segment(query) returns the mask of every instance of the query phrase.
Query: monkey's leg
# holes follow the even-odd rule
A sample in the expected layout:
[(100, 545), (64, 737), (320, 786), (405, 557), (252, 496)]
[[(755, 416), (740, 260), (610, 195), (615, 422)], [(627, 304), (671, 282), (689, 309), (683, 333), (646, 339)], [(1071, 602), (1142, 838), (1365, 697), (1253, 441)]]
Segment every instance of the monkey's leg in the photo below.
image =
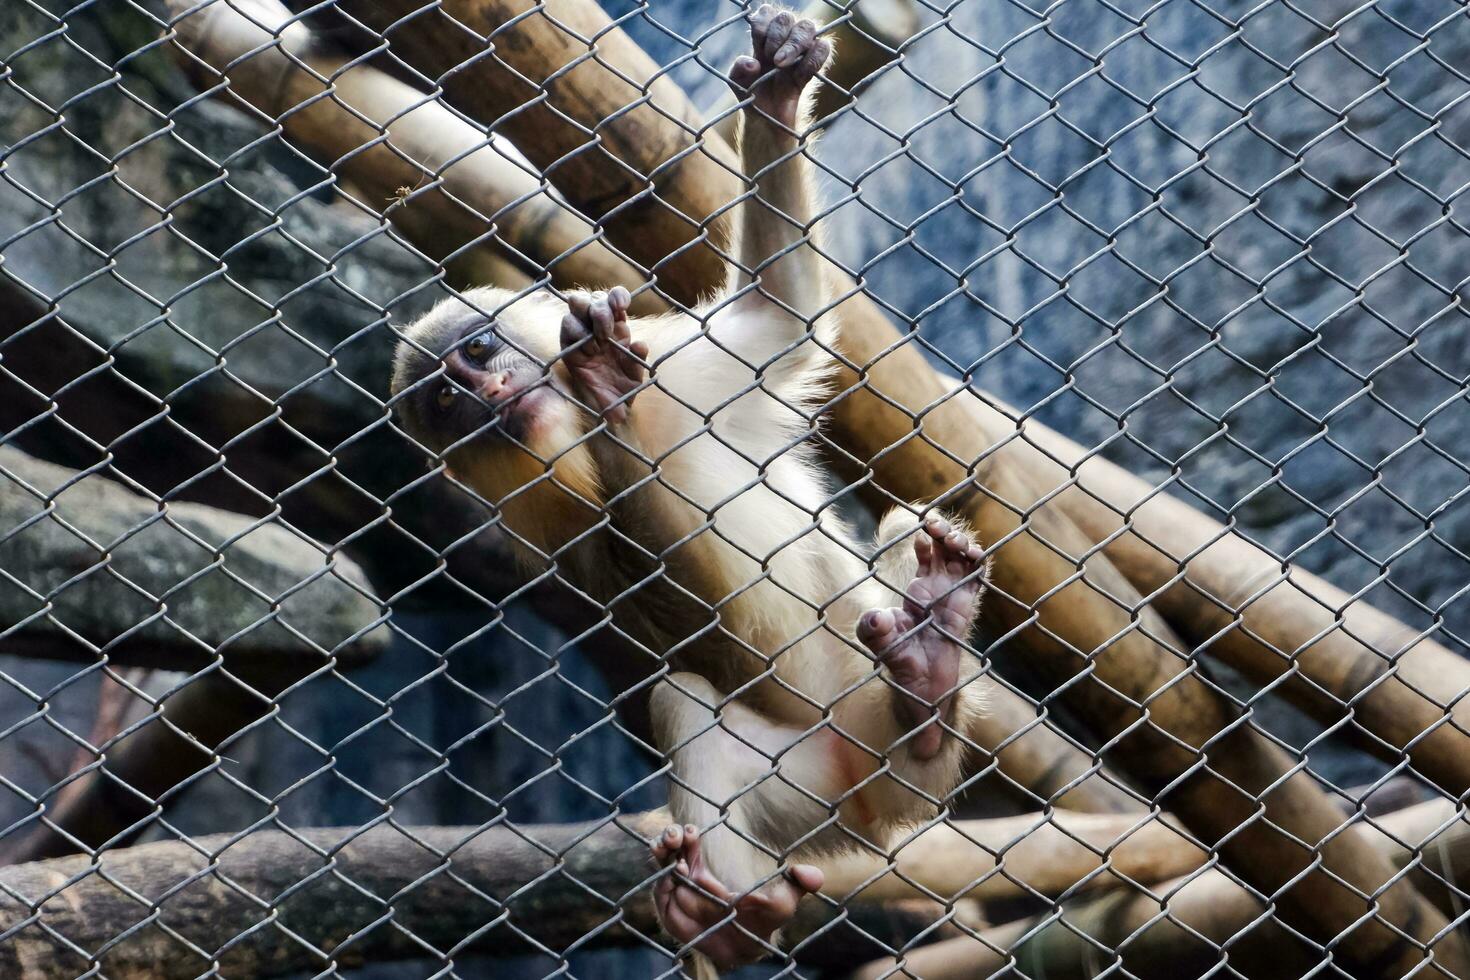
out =
[(653, 693), (652, 708), (659, 746), (671, 755), (670, 809), (678, 823), (669, 827), (651, 846), (657, 864), (675, 869), (655, 884), (656, 910), (666, 931), (681, 944), (690, 945), (722, 967), (756, 961), (771, 951), (773, 934), (792, 916), (801, 897), (821, 887), (822, 873), (811, 865), (793, 864), (782, 873), (778, 859), (783, 842), (769, 840), (772, 831), (785, 841), (798, 839), (827, 816), (829, 808), (814, 798), (826, 782), (833, 765), (823, 755), (832, 736), (785, 727), (736, 702), (722, 706), (723, 696), (699, 676), (680, 672), (660, 683)]
[(919, 729), (908, 743), (915, 760), (933, 759), (941, 750), (944, 733), (939, 721), (946, 720), (960, 681), (962, 659), (969, 655), (963, 645), (969, 636), (976, 611), (976, 600), (985, 583), (986, 565), (982, 550), (942, 518), (930, 517), (912, 539), (918, 566), (900, 607), (867, 611), (857, 623), (857, 636), (885, 666), (902, 693), (893, 700), (900, 722), (910, 729)]

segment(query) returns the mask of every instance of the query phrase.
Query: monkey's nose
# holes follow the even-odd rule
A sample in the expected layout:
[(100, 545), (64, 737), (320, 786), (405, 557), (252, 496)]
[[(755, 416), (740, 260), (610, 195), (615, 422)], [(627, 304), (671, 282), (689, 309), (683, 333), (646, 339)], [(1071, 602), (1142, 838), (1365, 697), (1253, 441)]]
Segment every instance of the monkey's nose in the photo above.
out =
[(514, 393), (511, 383), (511, 370), (488, 371), (476, 366), (453, 362), (449, 362), (446, 366), (446, 374), (460, 388), (472, 393), (485, 402), (492, 403), (503, 401)]
[(485, 373), (481, 379), (478, 392), (486, 401), (496, 401), (509, 394), (508, 389), (511, 374), (507, 371)]

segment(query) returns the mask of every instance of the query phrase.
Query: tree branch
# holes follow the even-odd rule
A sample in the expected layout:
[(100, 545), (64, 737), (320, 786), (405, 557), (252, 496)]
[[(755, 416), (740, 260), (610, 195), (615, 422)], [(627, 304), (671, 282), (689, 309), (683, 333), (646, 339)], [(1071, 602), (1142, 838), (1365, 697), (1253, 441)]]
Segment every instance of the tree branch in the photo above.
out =
[[(431, 97), (371, 67), (331, 54), (278, 0), (240, 0), (203, 6), (182, 0), (171, 7), (182, 16), (175, 24), (180, 59), (204, 90), (219, 85), (219, 93), (283, 128), (284, 137), (329, 167), (366, 199), (358, 204), (388, 219), (437, 261), (457, 256), (501, 256), (460, 269), (470, 283), (520, 288), (546, 273), (560, 286), (640, 284), (644, 275), (604, 245), (593, 226), (547, 190), (531, 165), (504, 140), (494, 140)], [(666, 308), (651, 291), (639, 293), (642, 314)]]
[[(266, 978), (299, 971), (477, 951), (552, 955), (609, 944), (660, 947), (649, 887), (656, 874), (645, 841), (666, 826), (668, 814), (657, 811), (600, 823), (488, 827), (375, 827), (220, 835), (106, 851), (97, 858), (69, 857), (0, 869), (0, 975), (21, 980), (63, 980), (93, 969), (112, 977), (188, 980), (214, 969), (222, 975)], [(819, 948), (828, 935), (843, 948), (810, 951), (848, 970), (861, 963), (864, 931), (877, 928), (886, 936), (952, 935), (935, 920), (954, 916), (939, 908), (810, 903), (796, 928)]]
[[(1021, 974), (1059, 980), (1089, 980), (1107, 971), (1149, 980), (1177, 980), (1218, 973), (1226, 946), (1232, 975), (1257, 977), (1302, 976), (1320, 968), (1327, 954), (1267, 911), (1260, 899), (1222, 871), (1212, 870), (1161, 883), (1146, 890), (1121, 890), (1053, 912), (983, 931), (978, 937), (961, 937), (914, 949), (898, 960), (884, 957), (857, 971), (852, 980), (873, 980), (898, 975), (922, 976), (927, 980), (982, 980), (1003, 974), (1014, 960)], [(1376, 851), (1399, 869), (1410, 868), (1427, 891), (1443, 895), (1441, 907), (1460, 915), (1470, 862), (1470, 828), (1451, 801), (1434, 801), (1381, 817), (1365, 835)], [(1397, 975), (1386, 968), (1372, 977)]]
[(505, 135), (636, 263), (652, 272), (665, 294), (690, 305), (724, 278), (724, 260), (704, 241), (724, 242), (725, 213), (741, 187), (735, 155), (724, 141), (707, 132), (697, 110), (676, 83), (593, 3), (525, 0), (462, 0), (425, 9), (419, 0), (366, 0), (336, 5), (371, 30), (387, 35), (395, 53), (427, 78), (442, 83), (445, 101)]

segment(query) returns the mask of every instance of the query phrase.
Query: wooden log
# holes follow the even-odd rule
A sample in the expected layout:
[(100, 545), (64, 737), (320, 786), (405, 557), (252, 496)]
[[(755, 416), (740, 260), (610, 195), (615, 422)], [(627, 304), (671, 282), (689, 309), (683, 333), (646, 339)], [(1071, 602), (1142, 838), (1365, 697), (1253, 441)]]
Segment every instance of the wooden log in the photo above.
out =
[[(661, 946), (649, 889), (655, 874), (645, 841), (667, 824), (667, 812), (655, 811), (597, 823), (474, 827), (402, 827), (386, 823), (367, 828), (331, 828), (212, 835), (0, 868), (0, 976), (22, 980), (67, 980), (91, 971), (121, 980), (188, 980), (205, 974), (265, 978), (433, 956), (470, 953), (562, 955), (573, 950), (616, 945)], [(810, 901), (803, 911), (804, 945), (838, 969), (851, 970), (862, 961), (852, 952), (875, 947), (865, 930), (880, 930), (888, 941), (950, 934), (933, 909), (866, 906), (845, 909)], [(820, 950), (834, 936), (845, 948)]]
[(231, 743), (277, 709), (271, 700), (309, 675), (309, 671), (290, 673), (278, 670), (258, 675), (245, 670), (241, 681), (216, 673), (194, 678), (162, 702), (153, 717), (112, 744), (101, 747), (98, 765), (67, 783), (46, 802), (43, 816), (14, 844), (4, 848), (5, 863), (18, 864), (103, 848), (118, 848), (130, 844), (149, 829), (180, 792), (196, 781), (199, 774), (219, 766)]
[[(492, 950), (498, 953), (656, 941), (648, 885), (653, 875), (644, 842), (665, 824), (668, 814), (656, 810), (606, 823), (541, 826), (337, 828), (228, 834), (107, 851), (95, 858), (73, 857), (0, 868), (0, 975), (24, 980), (60, 980), (93, 969), (110, 976), (171, 980), (209, 972), (258, 977), (423, 956), (428, 949)], [(1439, 811), (1391, 815), (1374, 844), (1402, 866), (1444, 844), (1439, 870), (1465, 868), (1464, 823), (1441, 829), (1454, 808), (1435, 803)], [(1100, 918), (1100, 910), (1158, 903), (1129, 890), (1079, 908), (1098, 929), (1119, 927)], [(908, 955), (910, 966), (938, 950), (973, 969), (962, 976), (983, 976), (972, 940), (963, 945), (925, 947)], [(982, 820), (953, 827), (997, 843), (1026, 827)], [(1218, 871), (1201, 875), (1209, 902), (1230, 901), (1230, 889), (1250, 896)], [(1063, 826), (1093, 841), (1113, 818), (1072, 818)], [(1044, 838), (1034, 841), (1037, 876), (1048, 876)], [(1053, 887), (1067, 888), (1064, 877), (1053, 876)], [(984, 934), (991, 943), (1001, 938), (994, 929)], [(1141, 941), (1167, 943), (1148, 932)], [(903, 943), (918, 935), (905, 929)], [(275, 926), (250, 929), (270, 919)]]
[[(523, 827), (356, 828), (209, 836), (105, 852), (97, 858), (75, 857), (0, 868), (0, 928), (8, 938), (0, 947), (0, 975), (25, 980), (61, 980), (94, 969), (110, 977), (169, 980), (218, 971), (223, 975), (260, 978), (420, 956), (473, 941), (474, 948), (502, 953), (535, 952), (534, 942), (559, 950), (602, 928), (605, 942), (633, 942), (656, 931), (649, 891), (639, 886), (652, 874), (643, 840), (654, 828), (626, 824)], [(282, 927), (250, 928), (272, 919)]]
[(821, 892), (836, 900), (885, 901), (921, 897), (949, 903), (962, 899), (990, 900), (1040, 894), (1053, 896), (1158, 882), (1199, 868), (1210, 854), (1162, 818), (1146, 814), (1088, 814), (1062, 811), (992, 819), (948, 821), (932, 826), (895, 850), (893, 861), (865, 852), (853, 852), (820, 860), (826, 881)]
[(386, 37), (394, 53), (441, 87), (446, 101), (507, 137), (572, 201), (657, 282), (662, 292), (681, 303), (692, 304), (710, 284), (724, 282), (724, 264), (716, 248), (726, 241), (724, 215), (744, 187), (728, 144), (706, 133), (700, 116), (681, 89), (595, 4), (574, 0), (449, 0), (426, 9), (419, 0), (347, 0), (339, 9)]
[(1346, 729), (1363, 747), (1390, 761), (1409, 755), (1416, 770), (1454, 797), (1465, 794), (1470, 782), (1470, 663), (1432, 639), (1433, 628), (1417, 631), (1317, 577), (1284, 563), (1261, 547), (1153, 485), (1049, 429), (1029, 422), (1011, 427), (1026, 437), (1007, 446), (1004, 465), (1023, 466), (1092, 541), (1104, 543), (1104, 553), (1189, 640), (1263, 685), (1284, 679), (1273, 688), (1325, 723), (1339, 722), (1350, 704), (1355, 724)]
[[(1447, 922), (1352, 830), (1342, 830), (1343, 817), (1309, 777), (1253, 727), (1244, 724), (1200, 676), (1186, 646), (1102, 556), (1085, 557), (1093, 544), (1061, 516), (1046, 508), (1022, 515), (1009, 500), (1034, 500), (1017, 472), (996, 467), (965, 510), (981, 537), (995, 549), (996, 594), (988, 607), (994, 621), (1019, 633), (1031, 660), (1065, 690), (1079, 714), (1117, 745), (1107, 757), (1165, 806), (1242, 881), (1278, 899), (1282, 920), (1320, 942), (1338, 941), (1345, 963), (1406, 974), (1420, 964)], [(1435, 949), (1436, 960), (1459, 975), (1470, 975), (1470, 960), (1458, 935), (1448, 933)], [(1364, 918), (1375, 908), (1382, 918)]]
[(971, 720), (965, 735), (990, 758), (977, 760), (979, 765), (991, 759), (1000, 773), (1029, 806), (1054, 806), (1086, 813), (1109, 814), (1137, 813), (1144, 808), (1138, 795), (1125, 788), (1120, 778), (1085, 748), (1065, 735), (1044, 709), (1003, 683), (992, 683), (985, 688), (985, 711)]
[[(1090, 980), (1111, 968), (1145, 980), (1182, 980), (1218, 972), (1227, 958), (1232, 974), (1265, 978), (1301, 976), (1321, 966), (1330, 954), (1271, 916), (1257, 897), (1226, 874), (1213, 870), (1142, 890), (1120, 891), (1029, 919), (906, 952), (902, 959), (878, 959), (854, 974), (854, 980), (870, 980), (897, 975), (936, 980), (984, 980), (1016, 967), (1024, 975), (1060, 980)], [(1375, 850), (1399, 869), (1417, 867), (1415, 875), (1455, 883), (1456, 899), (1463, 901), (1470, 848), (1470, 826), (1450, 801), (1435, 801), (1382, 817), (1377, 828), (1364, 828)], [(1387, 967), (1369, 977), (1400, 976)]]
[[(637, 268), (608, 248), (594, 227), (565, 202), (551, 194), (533, 168), (505, 140), (494, 140), (431, 97), (370, 66), (356, 65), (316, 44), (309, 29), (276, 0), (251, 0), (202, 6), (183, 0), (172, 0), (178, 54), (203, 89), (212, 89), (283, 129), (284, 137), (339, 175), (355, 190), (359, 205), (384, 216), (434, 260), (458, 260), (460, 275), (471, 285), (491, 283), (517, 289), (546, 276), (559, 286), (624, 284), (634, 288), (645, 280)], [(664, 305), (645, 290), (642, 312), (658, 312)]]

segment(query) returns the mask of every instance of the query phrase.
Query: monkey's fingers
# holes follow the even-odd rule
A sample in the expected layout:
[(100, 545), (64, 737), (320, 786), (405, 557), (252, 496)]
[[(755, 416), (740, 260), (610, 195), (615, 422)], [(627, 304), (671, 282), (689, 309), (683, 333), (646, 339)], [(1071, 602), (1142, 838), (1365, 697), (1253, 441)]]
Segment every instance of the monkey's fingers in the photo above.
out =
[[(594, 336), (600, 341), (607, 341), (626, 349), (631, 339), (631, 334), (627, 320), (627, 309), (631, 298), (626, 291), (618, 287), (611, 293), (595, 293), (589, 308), (589, 317)], [(613, 295), (621, 290), (621, 299), (615, 300)]]
[(684, 828), (680, 825), (670, 825), (663, 832), (652, 844), (650, 848), (654, 860), (661, 866), (666, 866), (682, 852), (684, 840)]
[(790, 11), (780, 10), (767, 22), (764, 33), (763, 44), (757, 44), (757, 53), (765, 63), (774, 64), (777, 54), (787, 41), (794, 27), (794, 18)]
[(612, 338), (622, 347), (627, 348), (631, 341), (631, 332), (628, 322), (628, 314), (631, 301), (631, 294), (623, 286), (617, 286), (607, 293), (607, 303), (612, 316)]
[[(934, 547), (932, 538), (925, 534), (914, 535), (913, 542), (913, 547), (917, 561), (917, 573), (922, 575), (932, 572), (932, 566)], [(930, 534), (932, 534), (931, 526), (927, 522), (923, 529)]]
[(777, 7), (770, 4), (762, 3), (749, 17), (753, 47), (757, 56), (763, 53), (765, 40), (769, 27), (780, 11)]
[(581, 320), (586, 320), (592, 300), (592, 295), (581, 291), (573, 291), (566, 294), (566, 298), (569, 310), (571, 314)]
[(604, 292), (593, 293), (588, 312), (588, 321), (594, 335), (599, 339), (611, 339), (613, 327), (613, 315)]
[(946, 571), (957, 578), (961, 578), (968, 574), (975, 559), (970, 559), (970, 553), (974, 548), (968, 536), (958, 531), (954, 531), (944, 540), (947, 560)]
[(660, 921), (664, 928), (679, 944), (684, 945), (692, 942), (707, 931), (708, 927), (689, 917), (676, 903), (671, 902), (660, 910)]
[(825, 880), (824, 872), (816, 866), (808, 864), (795, 864), (788, 867), (787, 876), (804, 894), (813, 894), (819, 891), (823, 885)]
[(727, 900), (716, 900), (710, 897), (725, 891), (724, 886), (707, 871), (701, 873), (696, 871), (690, 880), (694, 887), (676, 881), (676, 886), (673, 891), (673, 904), (691, 920), (702, 925), (702, 930), (711, 928), (732, 915), (733, 911)]
[(570, 312), (563, 317), (561, 322), (559, 342), (563, 351), (571, 352), (575, 348), (580, 352), (585, 346), (584, 342), (593, 335), (584, 320), (572, 312)]
[(831, 56), (832, 48), (831, 41), (824, 39), (818, 39), (808, 50), (806, 56), (792, 71), (798, 88), (803, 87), (811, 81), (825, 66)]
[(951, 526), (947, 520), (940, 516), (936, 515), (932, 515), (923, 522), (923, 529), (932, 537), (940, 540), (950, 533)]
[(738, 95), (744, 96), (760, 77), (762, 73), (760, 64), (755, 58), (748, 56), (740, 56), (733, 64), (728, 75), (730, 83)]
[(668, 915), (673, 899), (673, 895), (677, 886), (673, 874), (665, 874), (656, 880), (654, 886), (654, 896), (656, 913), (660, 922), (665, 924), (665, 928), (668, 928)]
[(616, 319), (626, 320), (632, 298), (630, 293), (624, 286), (616, 286), (606, 294), (608, 301)]
[[(808, 865), (799, 865), (792, 868), (787, 876), (768, 883), (760, 889), (742, 897), (736, 902), (737, 920), (740, 926), (751, 933), (754, 938), (746, 937), (746, 941), (753, 947), (753, 953), (756, 958), (765, 951), (760, 940), (766, 940), (792, 918), (802, 898), (821, 886), (823, 879), (820, 870)], [(806, 887), (814, 882), (815, 888)]]
[(785, 40), (770, 58), (778, 68), (789, 69), (804, 60), (815, 40), (817, 28), (812, 20), (802, 19), (793, 24)]

